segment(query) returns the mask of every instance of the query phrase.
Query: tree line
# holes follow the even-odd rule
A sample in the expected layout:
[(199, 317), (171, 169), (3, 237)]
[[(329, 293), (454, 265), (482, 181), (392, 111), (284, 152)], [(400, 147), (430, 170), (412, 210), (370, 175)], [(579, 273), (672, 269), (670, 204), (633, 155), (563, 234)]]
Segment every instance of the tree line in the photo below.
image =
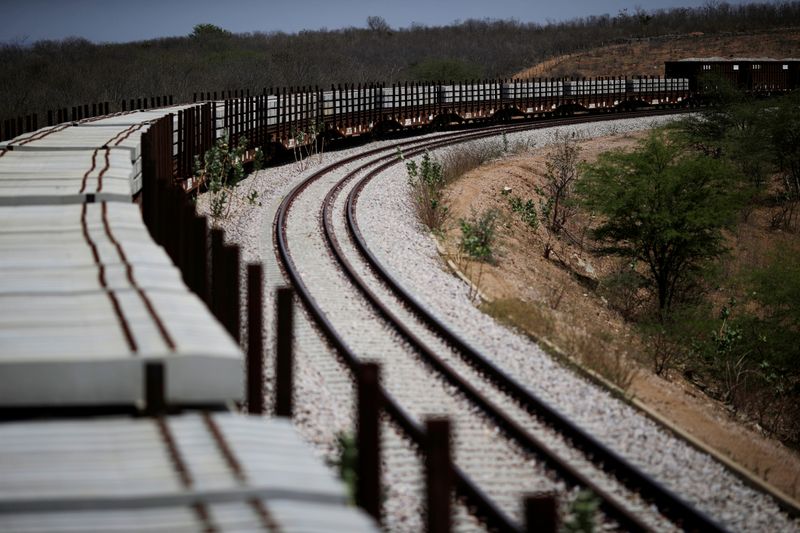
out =
[(701, 7), (648, 11), (639, 9), (548, 24), (525, 23), (514, 20), (470, 20), (437, 27), (414, 24), (407, 28), (392, 29), (381, 17), (369, 17), (365, 28), (352, 27), (336, 30), (234, 34), (211, 24), (198, 24), (190, 35), (119, 44), (95, 44), (79, 37), (31, 43), (4, 43), (0, 47), (0, 117), (8, 118), (62, 107), (108, 101), (113, 105), (127, 98), (171, 94), (178, 101), (190, 101), (194, 92), (246, 89), (259, 93), (265, 87), (328, 86), (346, 82), (374, 82), (425, 81), (510, 77), (513, 73), (554, 56), (625, 40), (695, 32), (714, 33), (749, 31), (800, 25), (800, 2), (736, 5), (714, 2)]

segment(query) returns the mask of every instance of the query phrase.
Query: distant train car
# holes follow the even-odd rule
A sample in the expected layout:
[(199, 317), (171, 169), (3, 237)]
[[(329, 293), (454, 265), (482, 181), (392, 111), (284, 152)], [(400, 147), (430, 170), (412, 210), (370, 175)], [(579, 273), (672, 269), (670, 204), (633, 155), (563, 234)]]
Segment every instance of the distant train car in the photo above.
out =
[(665, 61), (665, 74), (667, 78), (688, 78), (690, 82), (690, 90), (696, 92), (702, 90), (699, 81), (705, 73), (719, 76), (727, 80), (736, 87), (759, 94), (768, 94), (784, 92), (798, 88), (800, 81), (797, 76), (800, 71), (800, 59), (740, 58), (729, 58), (712, 57), (708, 58), (691, 58), (675, 61)]

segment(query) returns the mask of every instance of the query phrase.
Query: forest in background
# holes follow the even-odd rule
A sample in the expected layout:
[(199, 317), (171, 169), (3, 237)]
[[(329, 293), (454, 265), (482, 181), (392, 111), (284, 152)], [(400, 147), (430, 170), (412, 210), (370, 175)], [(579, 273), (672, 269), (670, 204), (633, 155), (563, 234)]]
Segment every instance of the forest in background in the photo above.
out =
[(114, 109), (122, 99), (173, 94), (176, 102), (190, 101), (194, 92), (248, 89), (256, 93), (267, 87), (328, 86), (345, 82), (462, 80), (505, 77), (551, 57), (632, 39), (647, 39), (698, 32), (709, 33), (731, 33), (800, 26), (800, 1), (765, 4), (732, 5), (711, 1), (703, 7), (648, 11), (639, 9), (548, 24), (524, 23), (512, 20), (469, 20), (439, 27), (416, 25), (401, 29), (392, 28), (379, 16), (366, 17), (366, 27), (315, 31), (233, 34), (212, 24), (197, 25), (191, 35), (119, 44), (95, 44), (79, 37), (56, 41), (0, 44), (0, 118), (8, 118), (62, 107), (108, 101)]

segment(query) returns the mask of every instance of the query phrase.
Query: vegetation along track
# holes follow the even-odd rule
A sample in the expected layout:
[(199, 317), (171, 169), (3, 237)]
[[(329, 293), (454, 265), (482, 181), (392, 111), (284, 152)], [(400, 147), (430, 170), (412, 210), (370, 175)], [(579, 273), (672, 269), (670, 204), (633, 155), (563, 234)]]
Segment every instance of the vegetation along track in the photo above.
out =
[[(358, 194), (371, 178), (397, 162), (396, 148), (405, 148), (410, 156), (425, 150), (517, 130), (571, 124), (587, 118), (545, 122), (534, 125), (495, 127), (456, 133), (422, 141), (408, 141), (353, 156), (323, 168), (293, 189), (283, 202), (276, 216), (275, 239), (282, 266), (308, 310), (348, 367), (367, 360), (380, 362), (384, 370), (383, 386), (389, 418), (413, 441), (421, 441), (420, 418), (434, 414), (451, 416), (454, 424), (454, 467), (457, 492), (488, 524), (503, 528), (517, 528), (521, 514), (520, 502), (523, 493), (577, 487), (588, 488), (600, 498), (600, 507), (606, 517), (627, 530), (640, 531), (669, 528), (666, 518), (678, 527), (690, 530), (716, 531), (723, 528), (592, 437), (502, 371), (425, 310), (381, 266), (367, 248), (355, 219)], [(292, 209), (304, 216), (319, 210), (319, 234), (298, 227), (301, 215), (294, 220), (288, 215)], [(341, 170), (361, 159), (367, 161), (353, 170)], [(371, 167), (370, 171), (354, 184), (354, 178)], [(645, 503), (654, 504), (659, 513)]]

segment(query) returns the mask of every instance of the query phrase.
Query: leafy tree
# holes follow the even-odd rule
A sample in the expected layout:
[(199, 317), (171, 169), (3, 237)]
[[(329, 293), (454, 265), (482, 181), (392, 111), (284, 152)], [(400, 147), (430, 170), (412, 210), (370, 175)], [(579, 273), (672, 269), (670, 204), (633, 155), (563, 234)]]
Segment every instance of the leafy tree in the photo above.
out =
[(194, 26), (190, 37), (194, 39), (217, 39), (221, 37), (228, 37), (232, 35), (231, 32), (213, 24), (207, 23), (202, 23)]
[(736, 88), (727, 80), (718, 74), (714, 73), (707, 73), (698, 77), (698, 85), (702, 87), (704, 98), (709, 105), (705, 107), (698, 113), (676, 123), (674, 128), (688, 145), (706, 155), (719, 158), (725, 154), (726, 137), (734, 131), (747, 129), (751, 121), (739, 115), (749, 104), (744, 94)]
[(657, 295), (661, 318), (665, 317), (676, 299), (709, 261), (717, 257), (724, 251), (721, 230), (732, 222), (740, 196), (730, 182), (727, 165), (720, 161), (687, 153), (663, 131), (656, 131), (641, 142), (633, 152), (614, 151), (603, 153), (595, 164), (584, 165), (576, 188), (583, 204), (603, 217), (603, 222), (593, 230), (594, 237), (604, 244), (605, 251), (636, 260), (646, 265), (649, 284)]

